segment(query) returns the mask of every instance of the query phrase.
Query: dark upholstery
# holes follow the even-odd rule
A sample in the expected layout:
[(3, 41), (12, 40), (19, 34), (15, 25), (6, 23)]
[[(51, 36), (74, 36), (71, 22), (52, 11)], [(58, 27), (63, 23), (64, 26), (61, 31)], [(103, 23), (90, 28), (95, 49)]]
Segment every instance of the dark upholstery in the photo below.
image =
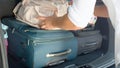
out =
[(15, 6), (20, 0), (0, 0), (0, 18), (4, 16), (9, 16), (13, 14), (13, 12), (12, 12)]

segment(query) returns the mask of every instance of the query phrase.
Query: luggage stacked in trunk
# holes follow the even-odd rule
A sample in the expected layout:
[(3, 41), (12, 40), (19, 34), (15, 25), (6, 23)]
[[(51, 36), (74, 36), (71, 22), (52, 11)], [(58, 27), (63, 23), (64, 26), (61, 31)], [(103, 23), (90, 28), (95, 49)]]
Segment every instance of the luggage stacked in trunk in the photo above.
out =
[(43, 67), (56, 65), (61, 63), (65, 63), (66, 61), (73, 60), (77, 57), (82, 54), (86, 54), (96, 50), (97, 49), (99, 49), (101, 47), (102, 37), (99, 31), (100, 30), (93, 30), (95, 29), (90, 30), (86, 30), (80, 31), (82, 30), (74, 31), (56, 30), (42, 30), (35, 28), (32, 27), (28, 25), (23, 23), (24, 22), (19, 21), (14, 18), (3, 18), (1, 22), (9, 27), (7, 33), (8, 31), (8, 44), (9, 42), (8, 52), (12, 55), (18, 59), (20, 59), (27, 67), (32, 68), (39, 68)]
[(9, 43), (9, 52), (13, 55), (18, 58), (18, 57), (30, 68), (38, 68), (46, 66), (49, 66), (57, 64), (64, 62), (66, 61), (64, 60), (70, 60), (76, 57), (77, 53), (77, 42), (78, 44), (77, 40), (71, 32), (59, 30), (53, 31), (40, 30), (35, 28), (33, 28), (27, 25), (25, 25), (19, 21), (15, 20), (16, 19), (6, 18), (8, 19), (3, 19), (2, 21), (4, 24), (5, 22), (7, 26), (9, 26), (8, 32), (9, 38), (8, 37)]

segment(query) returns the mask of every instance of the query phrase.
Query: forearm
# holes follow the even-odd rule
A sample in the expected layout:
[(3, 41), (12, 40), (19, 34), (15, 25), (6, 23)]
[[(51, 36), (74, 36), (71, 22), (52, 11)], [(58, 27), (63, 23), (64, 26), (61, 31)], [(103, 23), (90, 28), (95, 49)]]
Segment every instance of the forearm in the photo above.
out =
[[(78, 27), (73, 24), (68, 17), (68, 15), (66, 14), (62, 17), (57, 17), (53, 20), (53, 24), (54, 26), (58, 26), (58, 27), (63, 29), (66, 30), (73, 30), (84, 29), (79, 27)], [(56, 22), (57, 22), (57, 23), (56, 24)]]
[(103, 6), (97, 6), (95, 7), (95, 11), (94, 12), (95, 16), (102, 17), (109, 17), (107, 9), (105, 5), (101, 5)]

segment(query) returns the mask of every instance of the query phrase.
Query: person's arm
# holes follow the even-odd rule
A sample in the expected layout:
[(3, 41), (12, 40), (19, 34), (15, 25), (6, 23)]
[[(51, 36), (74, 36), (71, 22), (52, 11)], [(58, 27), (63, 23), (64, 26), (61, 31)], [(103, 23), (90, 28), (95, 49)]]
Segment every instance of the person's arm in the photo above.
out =
[(40, 26), (43, 30), (44, 29), (50, 30), (56, 28), (60, 28), (64, 30), (76, 30), (85, 28), (92, 17), (94, 13), (94, 11), (96, 0), (89, 0), (91, 1), (85, 0), (73, 0), (73, 3), (71, 7), (69, 7), (68, 12), (69, 13), (62, 17), (56, 17), (54, 16), (46, 18), (46, 20), (41, 23), (40, 22)]
[(95, 11), (94, 12), (95, 16), (102, 17), (109, 17), (107, 9), (105, 5), (101, 5), (103, 6), (97, 6), (95, 7)]
[(68, 16), (66, 13), (65, 15), (61, 17), (51, 16), (46, 18), (46, 19), (42, 17), (39, 17), (40, 20), (46, 20), (41, 23), (39, 24), (41, 25), (39, 25), (41, 29), (52, 30), (60, 29), (65, 30), (74, 30), (83, 29), (78, 27), (77, 27), (72, 23), (68, 17)]

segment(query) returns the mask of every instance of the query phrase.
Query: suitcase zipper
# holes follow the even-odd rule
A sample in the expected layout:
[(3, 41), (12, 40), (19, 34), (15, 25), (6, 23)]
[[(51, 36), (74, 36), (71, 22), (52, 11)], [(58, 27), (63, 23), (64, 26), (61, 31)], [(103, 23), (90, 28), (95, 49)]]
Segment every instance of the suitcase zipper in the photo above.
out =
[[(44, 43), (44, 42), (51, 42), (51, 41), (54, 41), (54, 42), (58, 40), (68, 40), (75, 37), (71, 33), (68, 33), (69, 34), (63, 37), (62, 37), (58, 35), (58, 37), (57, 37), (57, 34), (55, 34), (57, 38), (53, 38), (52, 36), (51, 38), (47, 38), (47, 37), (42, 37), (43, 39), (40, 38), (40, 39), (31, 40), (34, 39), (32, 36), (31, 39), (27, 40), (27, 43), (29, 47), (29, 44), (32, 42), (34, 44)], [(17, 32), (15, 32), (15, 28), (11, 29), (12, 31), (11, 33), (13, 34), (13, 33), (17, 33), (17, 34), (22, 35), (18, 33), (18, 31)], [(32, 32), (36, 32), (32, 30), (29, 30), (27, 29), (27, 30), (24, 30), (25, 32), (28, 32), (28, 31), (31, 32), (32, 31)], [(26, 34), (23, 33), (24, 37), (26, 37)], [(40, 32), (39, 30), (36, 30)], [(44, 40), (43, 40), (44, 39)]]
[(35, 29), (37, 30), (31, 29), (25, 29), (22, 31), (27, 32), (57, 32), (55, 31), (62, 32), (62, 31), (67, 32), (64, 30), (45, 30)]
[[(68, 38), (63, 38), (51, 39), (46, 39), (44, 40), (40, 39), (36, 40), (32, 40), (32, 43), (37, 44), (47, 42), (52, 42), (50, 41), (55, 42), (59, 40), (68, 40), (74, 37), (66, 37)], [(30, 43), (30, 40), (29, 41)]]

